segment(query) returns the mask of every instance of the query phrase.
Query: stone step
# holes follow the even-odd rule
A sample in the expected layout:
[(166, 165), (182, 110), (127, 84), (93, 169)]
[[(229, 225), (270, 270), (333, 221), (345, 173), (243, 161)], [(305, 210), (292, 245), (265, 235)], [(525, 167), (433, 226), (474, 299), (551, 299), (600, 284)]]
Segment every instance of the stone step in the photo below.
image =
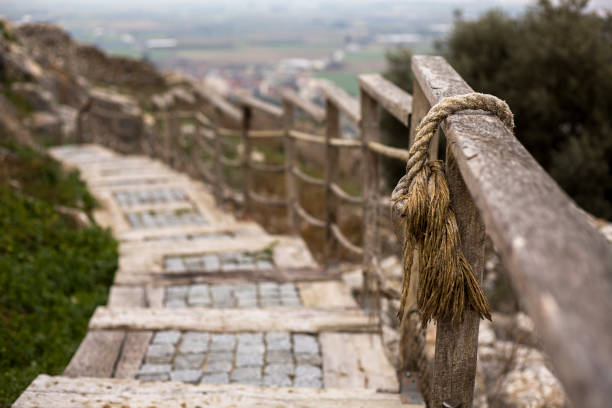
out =
[(12, 408), (152, 408), (173, 408), (177, 407), (190, 408), (204, 407), (227, 408), (241, 407), (276, 408), (294, 407), (307, 408), (355, 408), (390, 408), (394, 407), (413, 408), (423, 408), (423, 404), (402, 404), (398, 394), (383, 393), (370, 389), (319, 389), (304, 387), (267, 387), (243, 385), (188, 384), (173, 381), (157, 382), (145, 382), (127, 379), (72, 378), (39, 375), (14, 404)]

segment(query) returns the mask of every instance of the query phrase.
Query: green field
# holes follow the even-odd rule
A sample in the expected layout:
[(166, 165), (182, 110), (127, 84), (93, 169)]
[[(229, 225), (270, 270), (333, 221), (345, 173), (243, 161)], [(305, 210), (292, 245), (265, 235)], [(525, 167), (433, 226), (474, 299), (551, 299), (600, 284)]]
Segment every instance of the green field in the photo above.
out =
[(358, 96), (359, 92), (359, 86), (356, 73), (340, 71), (321, 71), (313, 74), (314, 78), (320, 78), (329, 80), (338, 86), (346, 91), (353, 96)]

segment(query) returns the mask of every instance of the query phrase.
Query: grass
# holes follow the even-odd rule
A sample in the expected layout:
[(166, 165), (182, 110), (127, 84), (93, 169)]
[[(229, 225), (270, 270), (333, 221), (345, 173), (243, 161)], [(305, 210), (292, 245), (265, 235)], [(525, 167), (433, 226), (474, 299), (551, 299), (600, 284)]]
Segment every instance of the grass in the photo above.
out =
[(0, 407), (8, 407), (39, 373), (61, 374), (86, 332), (88, 321), (96, 306), (104, 303), (117, 265), (117, 244), (108, 231), (95, 226), (80, 229), (56, 209), (60, 205), (75, 208), (90, 212), (95, 203), (76, 172), (63, 172), (60, 164), (43, 154), (5, 144), (2, 148), (3, 161), (0, 170), (0, 256), (0, 353)]

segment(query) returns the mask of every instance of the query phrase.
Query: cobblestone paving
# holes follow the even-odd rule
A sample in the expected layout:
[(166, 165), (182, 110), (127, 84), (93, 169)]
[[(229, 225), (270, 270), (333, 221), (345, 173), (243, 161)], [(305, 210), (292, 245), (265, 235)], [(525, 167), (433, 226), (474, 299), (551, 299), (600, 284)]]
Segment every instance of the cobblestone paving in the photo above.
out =
[(192, 209), (182, 209), (180, 210), (154, 211), (150, 211), (134, 213), (127, 213), (126, 217), (129, 223), (135, 228), (150, 228), (161, 227), (208, 224), (207, 220), (200, 214), (196, 211)]
[(172, 380), (193, 383), (227, 384), (232, 383), (271, 386), (296, 386), (322, 388), (322, 373), (320, 347), (316, 335), (280, 332), (224, 334), (216, 334), (201, 332), (157, 331), (153, 337), (138, 375), (140, 380)]
[(235, 252), (213, 253), (200, 255), (180, 256), (169, 256), (164, 259), (164, 266), (167, 272), (181, 272), (191, 270), (195, 270), (207, 272), (228, 271), (242, 271), (265, 270), (274, 269), (271, 253), (264, 251), (258, 251), (256, 252)]
[(183, 190), (178, 188), (159, 188), (157, 189), (152, 189), (136, 191), (125, 191), (115, 192), (113, 195), (121, 207), (125, 208), (134, 205), (141, 205), (159, 203), (164, 203), (182, 201), (187, 201), (187, 197)]
[(191, 307), (234, 308), (265, 307), (279, 306), (292, 307), (302, 306), (295, 284), (291, 283), (279, 284), (275, 282), (260, 282), (258, 283), (224, 284), (195, 284), (187, 286), (171, 286), (166, 289), (164, 305), (168, 307), (178, 308)]

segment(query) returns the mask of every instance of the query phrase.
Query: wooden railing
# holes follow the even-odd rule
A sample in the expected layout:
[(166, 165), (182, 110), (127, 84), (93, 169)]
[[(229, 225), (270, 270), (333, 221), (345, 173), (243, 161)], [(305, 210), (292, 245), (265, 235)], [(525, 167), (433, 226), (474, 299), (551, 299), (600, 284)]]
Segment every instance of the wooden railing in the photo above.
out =
[[(417, 125), (431, 107), (445, 97), (473, 92), (463, 79), (440, 57), (415, 56), (412, 61), (414, 96), (409, 95), (377, 74), (359, 75), (360, 101), (331, 85), (324, 88), (325, 108), (303, 100), (292, 91), (282, 92), (282, 108), (248, 96), (237, 97), (239, 108), (217, 95), (199, 92), (200, 103), (186, 116), (167, 107), (159, 112), (166, 124), (161, 155), (176, 166), (193, 163), (194, 175), (203, 177), (213, 186), (217, 202), (236, 201), (248, 214), (255, 204), (286, 209), (288, 230), (298, 233), (303, 223), (324, 231), (325, 267), (332, 267), (332, 257), (339, 247), (361, 261), (364, 278), (365, 305), (376, 310), (375, 293), (397, 298), (399, 290), (379, 291), (382, 284), (379, 217), (383, 210), (389, 211), (389, 201), (380, 191), (380, 156), (403, 161), (408, 159), (407, 149), (413, 141)], [(446, 171), (461, 238), (461, 246), (478, 279), (483, 280), (485, 234), (489, 235), (499, 252), (522, 304), (535, 323), (543, 345), (574, 406), (602, 407), (610, 405), (608, 394), (612, 380), (612, 250), (604, 238), (496, 117), (475, 110), (452, 116), (444, 121), (439, 132), (446, 140)], [(409, 314), (401, 329), (401, 375), (415, 374), (429, 406), (470, 407), (473, 399), (479, 320), (475, 312), (467, 311), (462, 323), (437, 321), (435, 357), (429, 362), (424, 353), (424, 335), (416, 307), (417, 275), (413, 269), (410, 287)], [(337, 183), (338, 157), (349, 149), (358, 149), (362, 163), (361, 196), (351, 195)], [(302, 171), (296, 161), (296, 141), (325, 147), (324, 178), (316, 178)], [(353, 243), (342, 230), (337, 220), (340, 201), (363, 207), (362, 244)], [(383, 108), (407, 127), (406, 150), (390, 147), (380, 142), (380, 113)], [(324, 189), (325, 213), (323, 219), (308, 213), (299, 200), (298, 180)], [(285, 197), (266, 197), (253, 190), (253, 172), (283, 174), (285, 186)], [(281, 165), (262, 164), (252, 160), (252, 141), (275, 140), (282, 146), (285, 162)], [(192, 135), (195, 151), (173, 155), (184, 136), (176, 123), (188, 116), (196, 128)], [(294, 126), (296, 108), (325, 128), (324, 135), (300, 131)], [(233, 135), (239, 135), (242, 149), (237, 159), (223, 156), (224, 142)], [(242, 190), (231, 189), (224, 180), (224, 168), (242, 169)], [(359, 127), (358, 139), (345, 138), (341, 136), (341, 115)], [(277, 126), (271, 129), (252, 129), (253, 115), (267, 115)], [(401, 240), (403, 231), (401, 215), (393, 211), (392, 221)], [(434, 139), (430, 152), (431, 159), (437, 157), (438, 141)], [(209, 164), (204, 163), (203, 152), (211, 159)]]

